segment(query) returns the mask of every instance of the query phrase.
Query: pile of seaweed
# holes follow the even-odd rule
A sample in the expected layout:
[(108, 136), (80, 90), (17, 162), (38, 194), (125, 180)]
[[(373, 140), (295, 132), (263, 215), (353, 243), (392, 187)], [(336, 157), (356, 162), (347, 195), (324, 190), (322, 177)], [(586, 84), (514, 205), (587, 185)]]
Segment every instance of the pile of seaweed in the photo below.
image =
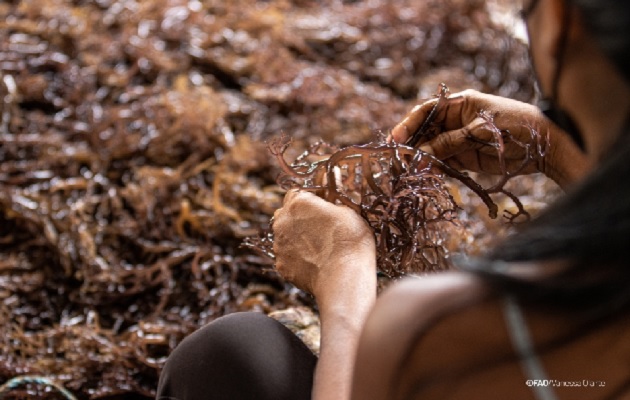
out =
[[(418, 99), (432, 94), (440, 81), (447, 81), (452, 91), (470, 87), (523, 100), (533, 98), (525, 47), (490, 17), (484, 0), (257, 1), (191, 0), (11, 0), (0, 3), (0, 383), (20, 375), (44, 376), (66, 387), (79, 398), (153, 397), (160, 368), (171, 350), (191, 331), (225, 313), (247, 310), (267, 312), (295, 305), (311, 305), (311, 300), (268, 271), (272, 261), (240, 246), (243, 239), (267, 228), (271, 214), (280, 206), (283, 192), (275, 182), (280, 170), (264, 142), (284, 131), (294, 139), (296, 154), (319, 140), (338, 146), (368, 142), (376, 130), (391, 128)], [(56, 398), (51, 388), (33, 383), (12, 390), (13, 397)]]

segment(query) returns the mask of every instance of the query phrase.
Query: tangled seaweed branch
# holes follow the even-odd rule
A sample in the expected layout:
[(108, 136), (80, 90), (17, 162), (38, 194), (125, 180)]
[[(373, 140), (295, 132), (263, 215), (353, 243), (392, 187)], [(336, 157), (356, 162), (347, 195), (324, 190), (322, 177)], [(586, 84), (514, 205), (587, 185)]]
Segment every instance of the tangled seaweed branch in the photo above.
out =
[[(493, 139), (482, 144), (496, 150), (501, 175), (498, 182), (489, 187), (483, 187), (465, 172), (459, 171), (430, 154), (413, 147), (422, 140), (427, 140), (440, 133), (436, 117), (447, 100), (449, 92), (447, 85), (441, 84), (435, 105), (418, 129), (404, 145), (382, 140), (363, 145), (355, 145), (338, 149), (318, 143), (290, 164), (283, 156), (292, 142), (284, 136), (270, 143), (268, 147), (283, 171), (279, 181), (284, 189), (297, 188), (315, 193), (330, 202), (350, 207), (366, 220), (374, 232), (377, 250), (377, 264), (380, 272), (391, 278), (396, 278), (406, 274), (448, 269), (449, 265), (447, 260), (448, 252), (445, 246), (449, 233), (448, 224), (457, 224), (457, 213), (460, 208), (449, 191), (446, 179), (454, 179), (468, 188), (484, 202), (492, 219), (497, 217), (499, 207), (490, 195), (500, 193), (511, 199), (517, 207), (517, 212), (504, 211), (506, 218), (511, 222), (522, 216), (528, 219), (529, 215), (519, 198), (505, 188), (506, 183), (531, 163), (544, 156), (547, 146), (535, 130), (530, 128), (532, 140), (528, 143), (520, 142), (507, 131), (497, 128), (490, 113), (480, 110), (479, 115), (493, 134)], [(524, 149), (525, 156), (520, 166), (514, 172), (507, 169), (504, 153), (507, 140)], [(267, 231), (263, 237), (245, 244), (268, 255), (272, 254), (273, 235)]]
[[(375, 234), (379, 271), (392, 279), (410, 272), (441, 270), (448, 269), (444, 245), (448, 229), (445, 224), (455, 224), (458, 207), (446, 186), (442, 175), (447, 174), (467, 185), (485, 201), (492, 215), (496, 215), (497, 206), (481, 187), (467, 176), (449, 167), (429, 154), (404, 145), (380, 142), (351, 146), (337, 150), (327, 158), (310, 163), (306, 161), (311, 155), (322, 156), (314, 149), (294, 164), (288, 164), (283, 156), (290, 141), (282, 139), (268, 145), (284, 171), (281, 183), (285, 189), (298, 187), (315, 193), (331, 202), (345, 205), (356, 211), (368, 222)], [(272, 242), (268, 233), (265, 237), (265, 253), (270, 252)]]

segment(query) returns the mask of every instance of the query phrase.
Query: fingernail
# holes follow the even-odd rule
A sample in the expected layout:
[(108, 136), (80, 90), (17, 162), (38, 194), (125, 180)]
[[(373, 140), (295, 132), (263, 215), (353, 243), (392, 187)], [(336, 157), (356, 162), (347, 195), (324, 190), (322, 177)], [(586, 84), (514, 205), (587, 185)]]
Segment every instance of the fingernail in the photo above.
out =
[(420, 145), (419, 150), (420, 150), (431, 155), (434, 155), (434, 152), (431, 146), (426, 144), (421, 146)]
[(391, 144), (391, 141), (397, 142), (397, 138), (399, 135), (398, 131), (400, 130), (399, 126), (395, 126), (390, 132), (388, 138), (390, 141)]

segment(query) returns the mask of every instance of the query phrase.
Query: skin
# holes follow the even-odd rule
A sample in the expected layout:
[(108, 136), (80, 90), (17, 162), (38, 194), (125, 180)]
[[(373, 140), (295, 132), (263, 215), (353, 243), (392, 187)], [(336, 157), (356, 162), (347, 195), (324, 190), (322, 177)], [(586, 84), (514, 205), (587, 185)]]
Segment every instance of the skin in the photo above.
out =
[[(588, 158), (573, 142), (569, 136), (547, 120), (537, 107), (523, 102), (482, 93), (474, 90), (467, 90), (449, 96), (445, 115), (438, 115), (439, 121), (443, 123), (445, 131), (430, 141), (421, 143), (419, 147), (424, 151), (433, 154), (455, 168), (494, 174), (500, 173), (496, 150), (476, 141), (469, 140), (470, 135), (482, 141), (491, 141), (493, 134), (487, 127), (487, 123), (478, 114), (479, 110), (486, 110), (490, 112), (497, 127), (509, 130), (511, 135), (521, 142), (531, 143), (531, 130), (536, 131), (541, 137), (549, 140), (549, 150), (547, 156), (529, 165), (519, 173), (526, 174), (540, 172), (544, 173), (565, 188), (577, 181), (590, 170), (592, 163)], [(391, 140), (402, 143), (406, 142), (410, 135), (426, 118), (437, 100), (431, 100), (414, 108), (391, 132)], [(504, 154), (508, 171), (515, 171), (520, 167), (525, 155), (523, 148), (507, 141)]]
[[(283, 207), (275, 213), (275, 250), (279, 272), (297, 286), (314, 294), (319, 307), (322, 321), (322, 341), (313, 394), (313, 399), (379, 399), (416, 398), (419, 394), (413, 391), (410, 383), (429, 378), (442, 361), (447, 374), (496, 354), (514, 355), (501, 312), (501, 305), (479, 279), (460, 273), (451, 273), (406, 281), (391, 288), (376, 301), (375, 286), (375, 252), (373, 238), (364, 221), (348, 208), (328, 203), (308, 193), (289, 192)], [(477, 109), (494, 112), (496, 125), (521, 137), (529, 132), (522, 127), (522, 120), (550, 138), (551, 150), (544, 161), (524, 173), (543, 172), (565, 187), (580, 181), (605, 155), (621, 128), (630, 106), (630, 88), (583, 28), (580, 15), (576, 13), (570, 28), (559, 85), (558, 101), (573, 117), (584, 135), (586, 153), (580, 152), (567, 135), (545, 120), (535, 107), (503, 98), (467, 91), (451, 96), (448, 114), (443, 116), (447, 131), (420, 146), (457, 167), (496, 173), (496, 165), (490, 155), (463, 138), (468, 134), (482, 139), (488, 135), (477, 119)], [(579, 398), (602, 398), (612, 394), (630, 373), (627, 364), (620, 362), (619, 354), (630, 355), (630, 337), (617, 337), (617, 326), (603, 329), (542, 357), (543, 364), (556, 379), (583, 379), (604, 379), (607, 386), (594, 392), (580, 391)], [(427, 385), (422, 398), (473, 398), (533, 398), (518, 363), (514, 362), (475, 375), (475, 381)], [(564, 0), (541, 0), (528, 19), (533, 58), (543, 92), (550, 92), (559, 49)], [(545, 343), (556, 338), (575, 324), (568, 317), (550, 316), (539, 310), (524, 310), (536, 344)], [(416, 107), (392, 132), (392, 140), (404, 141), (423, 120), (433, 103), (429, 101)], [(534, 276), (548, 269), (549, 265), (525, 265), (525, 269)], [(603, 378), (593, 371), (593, 364), (607, 365), (607, 375)], [(577, 392), (562, 387), (557, 391), (560, 397), (575, 398)], [(511, 148), (508, 156), (518, 165), (519, 153)], [(422, 341), (415, 346), (415, 333), (427, 331)], [(628, 322), (620, 322), (623, 332), (630, 332)], [(469, 304), (467, 311), (453, 312)], [(551, 266), (555, 269), (563, 267), (561, 262)], [(615, 351), (600, 351), (612, 345)]]
[(307, 192), (291, 191), (286, 195), (283, 208), (274, 214), (274, 250), (277, 254), (276, 267), (279, 273), (302, 289), (314, 294), (319, 307), (322, 330), (319, 361), (315, 376), (313, 399), (349, 399), (353, 368), (360, 332), (376, 298), (376, 256), (374, 239), (367, 224), (350, 208), (333, 205)]

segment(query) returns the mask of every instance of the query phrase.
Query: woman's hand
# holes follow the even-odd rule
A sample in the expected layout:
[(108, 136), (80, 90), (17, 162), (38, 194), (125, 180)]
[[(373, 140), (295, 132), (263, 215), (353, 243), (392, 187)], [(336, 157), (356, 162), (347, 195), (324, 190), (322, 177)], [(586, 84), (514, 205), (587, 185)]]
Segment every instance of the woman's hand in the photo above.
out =
[[(473, 90), (466, 90), (443, 99), (444, 105), (440, 107), (434, 122), (442, 127), (442, 132), (430, 140), (420, 143), (420, 149), (431, 153), (455, 168), (494, 174), (502, 174), (497, 149), (484, 143), (493, 142), (495, 134), (486, 120), (480, 116), (480, 111), (491, 117), (496, 127), (503, 132), (509, 132), (514, 141), (506, 140), (503, 154), (505, 166), (509, 172), (523, 174), (542, 172), (563, 186), (577, 180), (587, 172), (589, 163), (586, 157), (566, 134), (545, 118), (538, 108), (532, 105), (514, 100), (481, 93)], [(424, 122), (438, 100), (433, 99), (415, 107), (391, 132), (391, 138), (396, 142), (405, 143), (413, 132)], [(533, 156), (537, 153), (537, 146), (544, 146), (544, 157), (535, 157), (535, 162), (531, 162), (523, 168), (523, 162), (527, 156), (526, 149), (515, 141), (529, 145)], [(537, 132), (537, 138), (531, 132)]]
[(343, 286), (361, 279), (365, 276), (375, 276), (375, 246), (373, 234), (365, 221), (350, 208), (332, 204), (310, 193), (292, 190), (287, 193), (283, 207), (274, 213), (274, 250), (276, 257), (276, 268), (283, 277), (300, 288), (311, 293), (320, 301), (322, 297), (329, 296), (331, 291), (341, 290)]
[(349, 399), (359, 335), (376, 297), (376, 252), (373, 234), (365, 221), (350, 208), (332, 204), (308, 192), (289, 191), (285, 197), (284, 206), (274, 214), (274, 250), (276, 257), (276, 267), (279, 273), (298, 287), (313, 294), (319, 306), (321, 325), (321, 351), (316, 370), (312, 396), (313, 400), (328, 399)]

